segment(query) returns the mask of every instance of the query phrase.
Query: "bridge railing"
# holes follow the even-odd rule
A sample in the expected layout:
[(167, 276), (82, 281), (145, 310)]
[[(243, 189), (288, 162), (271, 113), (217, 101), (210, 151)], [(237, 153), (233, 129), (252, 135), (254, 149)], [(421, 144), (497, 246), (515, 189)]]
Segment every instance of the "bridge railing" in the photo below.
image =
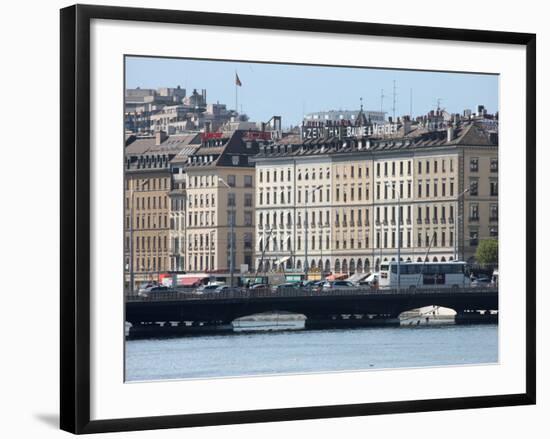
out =
[(270, 298), (317, 297), (357, 296), (374, 295), (429, 295), (484, 294), (493, 294), (499, 290), (495, 287), (459, 288), (439, 288), (395, 289), (380, 289), (360, 287), (328, 290), (309, 288), (295, 288), (291, 287), (274, 290), (270, 288), (260, 289), (234, 288), (227, 291), (202, 293), (174, 290), (167, 290), (159, 292), (153, 292), (146, 295), (126, 295), (126, 302), (169, 301), (179, 301), (186, 300), (201, 301), (218, 300)]

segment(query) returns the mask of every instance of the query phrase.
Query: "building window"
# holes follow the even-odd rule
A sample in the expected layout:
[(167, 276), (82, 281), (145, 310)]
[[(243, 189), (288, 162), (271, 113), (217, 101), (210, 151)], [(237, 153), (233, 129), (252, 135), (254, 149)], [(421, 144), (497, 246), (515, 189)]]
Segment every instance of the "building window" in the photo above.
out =
[(471, 196), (478, 196), (478, 183), (477, 179), (473, 179), (475, 180), (470, 180), (470, 184), (469, 193)]
[(491, 204), (490, 207), (490, 221), (498, 221), (498, 205), (496, 204)]
[(252, 212), (248, 211), (245, 211), (244, 214), (244, 225), (247, 226), (252, 226)]
[(236, 176), (234, 175), (228, 175), (227, 180), (227, 184), (231, 187), (235, 187), (236, 183)]
[(493, 196), (498, 196), (498, 182), (496, 181), (491, 181), (490, 184), (490, 195)]
[(430, 172), (430, 162), (428, 161), (426, 161), (426, 174), (429, 174)]
[(422, 174), (422, 165), (421, 161), (418, 161), (418, 173), (419, 175)]
[(253, 195), (249, 193), (245, 193), (244, 196), (244, 206), (247, 207), (252, 207), (252, 197)]
[(252, 187), (253, 183), (252, 182), (252, 176), (250, 175), (245, 175), (244, 178), (244, 186), (247, 187)]
[(470, 218), (469, 216), (470, 221), (478, 221), (479, 219), (479, 207), (477, 203), (472, 203), (474, 204), (470, 204)]
[(477, 230), (471, 230), (469, 234), (469, 243), (471, 247), (474, 247), (478, 245), (478, 234)]
[(478, 172), (479, 168), (479, 159), (477, 158), (471, 158), (470, 161), (470, 171), (473, 172)]
[(491, 158), (490, 161), (490, 172), (498, 172), (498, 159), (496, 158)]
[(235, 193), (229, 193), (228, 196), (227, 202), (227, 206), (236, 206), (235, 197)]

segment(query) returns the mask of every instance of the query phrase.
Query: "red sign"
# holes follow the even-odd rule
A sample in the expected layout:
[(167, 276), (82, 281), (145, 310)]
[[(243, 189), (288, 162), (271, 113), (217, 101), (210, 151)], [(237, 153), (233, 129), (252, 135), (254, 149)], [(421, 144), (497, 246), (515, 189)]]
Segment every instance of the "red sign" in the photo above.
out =
[(264, 140), (271, 140), (272, 136), (270, 132), (258, 131), (249, 131), (242, 137), (246, 140), (255, 140), (259, 139)]
[(208, 133), (201, 133), (201, 136), (202, 140), (217, 139), (221, 139), (222, 137), (222, 133), (220, 132), (210, 132)]

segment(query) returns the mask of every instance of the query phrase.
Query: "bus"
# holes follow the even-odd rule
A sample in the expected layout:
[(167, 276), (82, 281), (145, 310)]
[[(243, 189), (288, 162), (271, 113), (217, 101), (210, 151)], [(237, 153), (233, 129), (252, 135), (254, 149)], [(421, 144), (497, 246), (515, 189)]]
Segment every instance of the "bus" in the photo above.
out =
[[(470, 280), (466, 263), (461, 261), (452, 261), (448, 262), (400, 262), (400, 287), (405, 289), (420, 288), (449, 288), (470, 287)], [(397, 288), (398, 284), (397, 273), (397, 262), (394, 261), (381, 264), (380, 269), (379, 288)]]

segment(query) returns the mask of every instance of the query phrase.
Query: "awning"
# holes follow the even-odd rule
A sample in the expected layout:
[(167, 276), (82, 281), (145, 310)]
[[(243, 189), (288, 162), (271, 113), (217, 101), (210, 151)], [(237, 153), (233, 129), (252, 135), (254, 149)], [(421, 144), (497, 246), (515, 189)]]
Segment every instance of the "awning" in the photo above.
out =
[(186, 277), (178, 279), (178, 285), (181, 286), (194, 286), (204, 279), (208, 278), (209, 277), (195, 276), (191, 277), (190, 275), (190, 277)]

